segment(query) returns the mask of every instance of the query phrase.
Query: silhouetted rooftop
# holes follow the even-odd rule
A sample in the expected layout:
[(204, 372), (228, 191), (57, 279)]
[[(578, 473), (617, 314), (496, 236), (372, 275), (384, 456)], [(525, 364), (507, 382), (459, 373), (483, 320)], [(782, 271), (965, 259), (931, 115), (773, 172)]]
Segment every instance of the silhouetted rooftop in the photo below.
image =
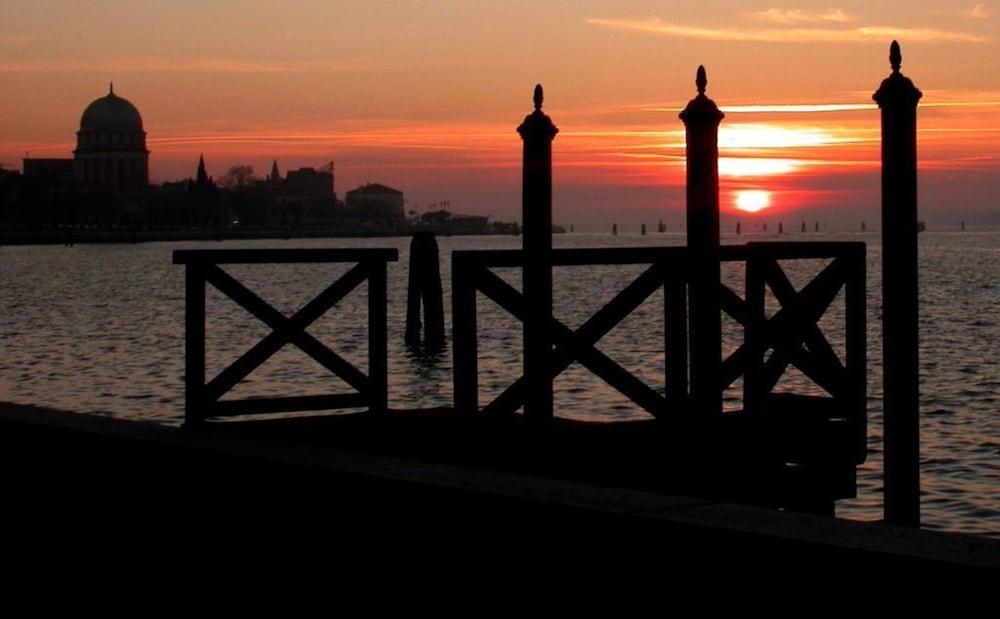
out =
[(112, 85), (107, 95), (92, 102), (83, 112), (80, 123), (80, 131), (117, 132), (137, 132), (143, 130), (143, 123), (139, 112), (135, 106), (126, 99), (118, 96), (114, 93)]
[(374, 194), (395, 193), (400, 194), (403, 192), (378, 183), (369, 183), (348, 192), (351, 194)]

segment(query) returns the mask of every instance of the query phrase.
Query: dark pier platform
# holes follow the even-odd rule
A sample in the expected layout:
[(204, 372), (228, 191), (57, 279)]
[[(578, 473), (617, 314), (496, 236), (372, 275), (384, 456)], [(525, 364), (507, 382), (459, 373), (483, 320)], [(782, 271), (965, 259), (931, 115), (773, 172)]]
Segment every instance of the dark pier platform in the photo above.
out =
[(0, 406), (0, 449), (6, 474), (4, 519), (7, 604), (22, 596), (40, 613), (53, 608), (147, 611), (322, 613), (343, 616), (378, 616), (432, 612), (440, 616), (493, 616), (555, 612), (665, 613), (688, 608), (708, 617), (740, 611), (792, 614), (918, 607), (969, 610), (992, 593), (982, 583), (1000, 572), (1000, 543), (974, 537), (860, 523), (611, 486), (380, 455), (377, 438), (390, 450), (393, 434), (368, 434), (366, 452), (297, 442), (308, 426), (287, 425), (275, 433), (261, 425), (183, 429), (5, 404)]
[(715, 419), (655, 419), (619, 422), (590, 422), (559, 418), (536, 420), (520, 415), (491, 417), (462, 415), (448, 408), (417, 410), (389, 410), (376, 416), (366, 412), (319, 416), (264, 419), (248, 418), (203, 422), (197, 426), (198, 431), (222, 436), (281, 441), (290, 444), (350, 450), (435, 463), (547, 477), (617, 487), (832, 515), (833, 500), (856, 496), (855, 463), (846, 455), (837, 460), (843, 438), (833, 423), (816, 427), (805, 440), (806, 431), (797, 427), (795, 440), (815, 454), (805, 463), (788, 464), (780, 456), (779, 444), (788, 439), (787, 422), (765, 424), (735, 413)]

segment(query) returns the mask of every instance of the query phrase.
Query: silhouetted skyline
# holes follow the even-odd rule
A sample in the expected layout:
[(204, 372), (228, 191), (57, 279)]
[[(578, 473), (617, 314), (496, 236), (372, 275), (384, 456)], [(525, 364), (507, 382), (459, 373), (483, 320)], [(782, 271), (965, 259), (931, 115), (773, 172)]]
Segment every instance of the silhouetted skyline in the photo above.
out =
[(61, 3), (39, 2), (9, 13), (0, 34), (4, 87), (1, 97), (0, 163), (16, 166), (27, 150), (37, 157), (66, 156), (82, 109), (113, 81), (144, 112), (153, 182), (185, 178), (201, 152), (215, 178), (239, 163), (266, 172), (276, 158), (286, 170), (337, 160), (341, 186), (352, 187), (376, 180), (402, 189), (416, 206), (449, 200), (460, 210), (509, 220), (517, 214), (518, 153), (508, 145), (525, 87), (545, 82), (551, 110), (560, 116), (563, 135), (553, 154), (560, 189), (554, 196), (555, 220), (585, 230), (606, 230), (612, 221), (634, 228), (663, 216), (674, 227), (683, 216), (683, 128), (675, 116), (687, 99), (690, 67), (704, 63), (712, 75), (715, 98), (727, 116), (720, 129), (723, 220), (745, 204), (744, 191), (767, 192), (768, 202), (757, 216), (738, 213), (747, 221), (787, 211), (849, 230), (878, 209), (878, 116), (868, 90), (879, 74), (871, 58), (884, 55), (885, 41), (895, 37), (907, 48), (907, 62), (920, 65), (926, 87), (919, 120), (921, 157), (921, 209), (930, 221), (990, 223), (1000, 200), (999, 151), (1000, 55), (994, 53), (997, 30), (989, 5), (942, 6), (931, 2), (833, 5), (809, 1), (786, 6), (755, 0), (733, 10), (627, 2), (611, 7), (586, 2), (560, 6), (520, 7), (398, 4), (299, 6), (221, 2), (208, 7), (142, 2), (98, 12)]

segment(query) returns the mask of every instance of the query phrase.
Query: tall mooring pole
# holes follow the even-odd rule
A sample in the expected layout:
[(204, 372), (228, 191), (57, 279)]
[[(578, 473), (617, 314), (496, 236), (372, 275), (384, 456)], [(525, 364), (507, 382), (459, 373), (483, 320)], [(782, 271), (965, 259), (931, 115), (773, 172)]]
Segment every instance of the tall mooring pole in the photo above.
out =
[(891, 75), (884, 80), (873, 98), (881, 109), (882, 141), (882, 230), (884, 401), (884, 514), (886, 522), (899, 525), (920, 526), (918, 331), (917, 164), (916, 109), (922, 94), (911, 81), (900, 73), (901, 53), (898, 43), (894, 40), (890, 47)]
[(706, 96), (707, 76), (703, 66), (699, 66), (696, 78), (697, 95), (679, 115), (686, 129), (687, 199), (687, 242), (691, 255), (691, 281), (689, 289), (691, 398), (694, 410), (697, 414), (718, 415), (722, 412), (721, 375), (721, 322), (719, 292), (720, 284), (720, 267), (718, 251), (720, 240), (719, 178), (718, 169), (718, 127), (724, 116), (713, 101)]
[(534, 419), (547, 419), (553, 416), (552, 339), (549, 334), (549, 326), (552, 316), (552, 142), (558, 130), (548, 116), (542, 112), (543, 90), (540, 84), (535, 87), (533, 99), (535, 108), (517, 129), (523, 140), (522, 212), (524, 261), (523, 274), (523, 293), (525, 305), (523, 340), (524, 375), (526, 383), (525, 416)]

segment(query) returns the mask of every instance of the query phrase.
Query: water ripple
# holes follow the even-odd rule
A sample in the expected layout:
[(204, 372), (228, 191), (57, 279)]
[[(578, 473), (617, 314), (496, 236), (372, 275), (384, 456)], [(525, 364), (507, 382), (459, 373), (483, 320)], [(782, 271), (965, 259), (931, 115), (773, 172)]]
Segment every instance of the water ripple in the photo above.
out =
[[(171, 424), (181, 422), (183, 405), (183, 269), (170, 264), (173, 249), (209, 247), (203, 243), (160, 243), (122, 246), (2, 247), (0, 254), (0, 342), (0, 398)], [(1000, 278), (1000, 234), (949, 234), (929, 232), (921, 235), (921, 366), (924, 521), (931, 527), (1000, 536), (1000, 330), (996, 320), (996, 283)], [(399, 248), (401, 260), (389, 269), (390, 405), (399, 408), (449, 405), (452, 399), (450, 350), (430, 361), (413, 356), (404, 348), (406, 239), (226, 242), (226, 247), (315, 247), (378, 246)], [(838, 513), (864, 519), (881, 518), (882, 452), (880, 249), (876, 237), (866, 236), (868, 255), (869, 458), (859, 471), (859, 497), (838, 504)], [(659, 391), (664, 387), (662, 295), (655, 295), (598, 343), (600, 349)], [(517, 321), (481, 296), (479, 326), (481, 403), (485, 404), (520, 375), (521, 339)], [(284, 313), (293, 313), (347, 267), (340, 265), (239, 265), (225, 268)], [(641, 271), (641, 267), (556, 268), (555, 311), (568, 326), (576, 327)], [(235, 389), (232, 397), (342, 392), (346, 387), (295, 348), (285, 348)], [(561, 415), (607, 420), (642, 418), (646, 414), (581, 366), (573, 365), (555, 381), (555, 401)], [(210, 288), (207, 319), (209, 376), (231, 362), (270, 330)], [(367, 367), (364, 285), (309, 328), (309, 332), (363, 370)], [(456, 237), (440, 239), (446, 308), (450, 307), (450, 250), (517, 247), (521, 239), (509, 237)], [(554, 238), (561, 247), (683, 243), (683, 235), (623, 237), (561, 235)], [(784, 263), (794, 284), (808, 280), (815, 265)], [(830, 334), (843, 318), (841, 297), (820, 324)], [(744, 273), (728, 266), (722, 275), (732, 288), (741, 290)], [(739, 344), (737, 325), (724, 326), (727, 351)], [(520, 289), (519, 273), (502, 268), (497, 274)], [(739, 388), (725, 393), (725, 406), (740, 407)], [(816, 389), (800, 378), (787, 383), (798, 390)], [(851, 236), (824, 235), (824, 240), (858, 240)], [(844, 342), (831, 336), (831, 345), (842, 354)]]

